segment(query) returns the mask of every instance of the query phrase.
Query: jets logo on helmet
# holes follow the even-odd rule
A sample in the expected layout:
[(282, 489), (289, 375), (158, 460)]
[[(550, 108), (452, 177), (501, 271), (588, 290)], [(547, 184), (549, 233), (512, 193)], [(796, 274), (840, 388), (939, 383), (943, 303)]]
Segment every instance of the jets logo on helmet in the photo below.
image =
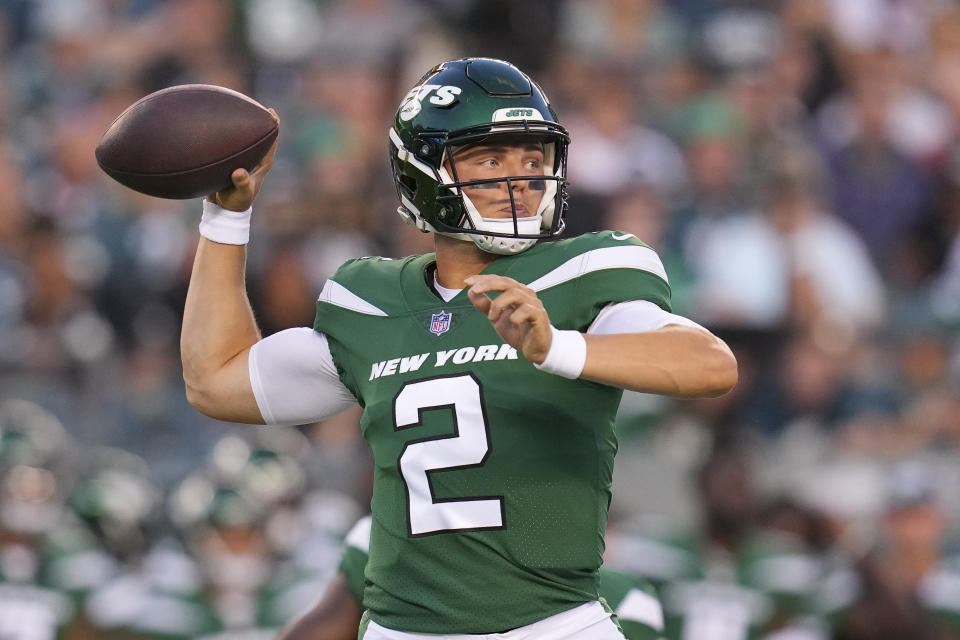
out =
[[(545, 94), (528, 76), (510, 63), (488, 58), (466, 58), (440, 64), (429, 71), (404, 97), (389, 133), (391, 165), (400, 202), (398, 212), (405, 221), (423, 230), (473, 242), (484, 251), (500, 254), (513, 254), (527, 249), (540, 239), (556, 237), (563, 231), (567, 197), (566, 168), (569, 137), (559, 122)], [(543, 148), (543, 174), (470, 181), (458, 179), (454, 153), (472, 145), (493, 145), (499, 140), (510, 146), (522, 142), (534, 142)], [(483, 217), (464, 189), (506, 187), (509, 193), (519, 182), (542, 193), (536, 211), (518, 210), (511, 194), (512, 217), (507, 218)]]
[(521, 120), (525, 119), (534, 120), (545, 120), (538, 110), (531, 108), (511, 108), (507, 108), (499, 109), (493, 113), (491, 120), (495, 122), (510, 120)]
[(419, 85), (409, 92), (401, 104), (398, 116), (402, 121), (407, 121), (419, 114), (422, 108), (422, 102), (431, 92), (435, 93), (429, 99), (429, 103), (436, 106), (447, 106), (453, 104), (462, 90), (459, 86), (444, 86), (432, 84)]

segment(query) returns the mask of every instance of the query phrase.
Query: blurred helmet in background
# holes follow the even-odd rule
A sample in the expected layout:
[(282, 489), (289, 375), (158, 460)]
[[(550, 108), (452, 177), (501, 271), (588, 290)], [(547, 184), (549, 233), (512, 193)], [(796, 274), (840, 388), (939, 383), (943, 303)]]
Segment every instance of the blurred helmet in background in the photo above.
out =
[(78, 467), (77, 478), (67, 497), (68, 506), (89, 528), (110, 552), (120, 558), (128, 559), (142, 555), (153, 541), (160, 525), (162, 498), (160, 488), (151, 480), (149, 466), (145, 460), (127, 451), (110, 447), (97, 447), (84, 453)]
[(70, 440), (64, 427), (52, 413), (32, 402), (19, 399), (9, 399), (0, 403), (0, 530), (29, 536), (42, 533), (52, 527), (62, 513), (65, 487), (69, 473)]

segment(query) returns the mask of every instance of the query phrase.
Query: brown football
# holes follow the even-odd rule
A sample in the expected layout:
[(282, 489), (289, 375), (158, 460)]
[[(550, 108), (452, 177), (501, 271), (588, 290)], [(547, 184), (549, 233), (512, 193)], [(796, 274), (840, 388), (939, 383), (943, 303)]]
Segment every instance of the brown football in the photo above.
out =
[(231, 186), (230, 174), (237, 168), (252, 169), (264, 156), (278, 135), (278, 123), (267, 109), (252, 99), (236, 91), (214, 85), (188, 84), (163, 89), (143, 97), (120, 114), (103, 135), (95, 151), (98, 164), (111, 177), (131, 189), (160, 198), (181, 199), (200, 197)]

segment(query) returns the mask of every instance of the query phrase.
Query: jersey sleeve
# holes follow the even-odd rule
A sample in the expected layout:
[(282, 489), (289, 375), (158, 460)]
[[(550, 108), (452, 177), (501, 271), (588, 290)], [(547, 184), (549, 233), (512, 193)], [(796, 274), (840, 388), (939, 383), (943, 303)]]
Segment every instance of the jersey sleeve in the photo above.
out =
[(654, 595), (642, 589), (632, 587), (615, 611), (627, 640), (656, 640), (660, 638), (663, 630), (663, 614), (661, 604)]
[(599, 586), (599, 593), (616, 614), (620, 625), (627, 640), (656, 640), (661, 637), (664, 627), (663, 609), (652, 584), (645, 580), (603, 566), (599, 572), (600, 579)]
[(326, 335), (309, 328), (302, 327), (284, 330), (261, 340), (250, 349), (248, 365), (251, 383), (258, 406), (266, 424), (305, 424), (333, 416), (355, 405), (357, 400), (341, 381), (331, 355)]
[(366, 516), (357, 522), (347, 535), (345, 541), (345, 548), (338, 569), (343, 574), (354, 597), (360, 609), (363, 609), (362, 600), (365, 581), (364, 572), (369, 556), (369, 543), (372, 520), (370, 516)]
[(706, 330), (702, 326), (687, 318), (666, 311), (652, 302), (644, 300), (636, 300), (610, 304), (601, 311), (590, 325), (587, 333), (598, 334), (640, 333), (654, 331), (673, 324)]

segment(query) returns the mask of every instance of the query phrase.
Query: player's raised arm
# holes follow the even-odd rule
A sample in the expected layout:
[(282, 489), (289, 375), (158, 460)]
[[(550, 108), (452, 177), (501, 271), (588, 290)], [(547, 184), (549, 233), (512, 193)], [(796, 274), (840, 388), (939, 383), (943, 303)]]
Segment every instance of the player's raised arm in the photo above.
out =
[(201, 234), (185, 304), (181, 341), (181, 356), (188, 400), (197, 409), (212, 417), (236, 422), (263, 423), (264, 419), (254, 396), (248, 369), (249, 350), (261, 337), (246, 293), (245, 278), (246, 252), (252, 203), (272, 163), (276, 148), (275, 142), (262, 161), (251, 172), (239, 168), (232, 173), (233, 186), (211, 195), (205, 200)]

